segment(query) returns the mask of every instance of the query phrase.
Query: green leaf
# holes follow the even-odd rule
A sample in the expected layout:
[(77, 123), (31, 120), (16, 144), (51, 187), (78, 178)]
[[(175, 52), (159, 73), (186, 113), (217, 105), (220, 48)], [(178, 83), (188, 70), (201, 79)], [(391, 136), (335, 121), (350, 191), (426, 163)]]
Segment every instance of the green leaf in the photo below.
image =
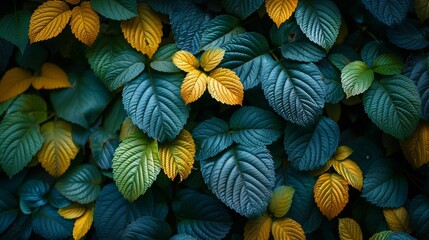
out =
[(125, 86), (122, 94), (124, 107), (127, 113), (131, 118), (133, 123), (148, 134), (149, 136), (162, 142), (175, 139), (185, 124), (189, 114), (189, 106), (186, 106), (181, 97), (180, 92), (180, 88), (183, 78), (182, 74), (148, 73), (144, 72), (137, 78)]
[(207, 29), (203, 32), (201, 40), (201, 50), (208, 50), (206, 49), (221, 47), (225, 43), (229, 41), (238, 35), (245, 32), (244, 28), (240, 26), (240, 20), (235, 17), (228, 15), (219, 15), (210, 21)]
[(4, 102), (2, 102), (0, 104), (0, 116), (7, 110), (15, 98), (13, 98), (8, 100)]
[(127, 116), (127, 115), (122, 103), (122, 97), (121, 95), (117, 95), (115, 100), (111, 103), (103, 113), (103, 128), (110, 131), (115, 132), (119, 130), (120, 130), (122, 124)]
[(399, 74), (403, 71), (404, 64), (401, 58), (396, 55), (392, 54), (383, 54), (379, 56), (374, 60), (374, 61), (371, 68), (375, 73), (377, 73), (385, 75), (390, 75)]
[(15, 113), (6, 116), (0, 124), (0, 165), (10, 178), (11, 177), (21, 171), (32, 159), (41, 148), (44, 140), (40, 132), (40, 128), (33, 117), (22, 113)]
[(181, 70), (177, 68), (175, 64), (172, 62), (171, 57), (179, 50), (175, 44), (168, 44), (159, 48), (157, 52), (154, 55), (151, 60), (150, 66), (154, 69), (161, 72), (173, 73), (180, 72)]
[(335, 3), (330, 0), (299, 0), (297, 8), (295, 12), (295, 16), (298, 24), (306, 36), (312, 41), (324, 48), (328, 49), (332, 47), (338, 35), (341, 23), (341, 15)]
[(267, 208), (274, 184), (274, 163), (268, 149), (264, 147), (252, 147), (241, 145), (234, 145), (216, 157), (201, 161), (201, 169), (204, 180), (208, 186), (217, 197), (229, 207), (233, 209), (242, 215), (248, 217), (260, 215)]
[(92, 71), (88, 70), (84, 71), (80, 71), (76, 69), (68, 72), (68, 78), (73, 86), (72, 88), (57, 90), (53, 91), (50, 96), (51, 101), (58, 116), (70, 122), (75, 123), (83, 127), (88, 128), (98, 117), (111, 100), (111, 94), (97, 78)]
[(387, 25), (393, 25), (401, 23), (406, 16), (409, 9), (410, 4), (408, 0), (405, 1), (401, 0), (378, 1), (376, 0), (362, 0), (365, 6), (376, 18)]
[(112, 160), (114, 155), (115, 150), (119, 145), (119, 139), (118, 135), (110, 131), (106, 131), (102, 129), (96, 129), (92, 134), (90, 138), (90, 146), (94, 159), (98, 166), (102, 169), (107, 169), (111, 168), (112, 164)]
[(418, 96), (419, 96), (416, 86), (411, 80), (404, 76), (400, 75), (394, 75), (373, 83), (366, 93), (363, 96), (363, 102), (365, 110), (371, 120), (383, 131), (399, 139), (404, 139), (412, 134), (416, 128), (420, 117), (420, 112), (421, 104)]
[(35, 95), (23, 94), (17, 97), (12, 103), (8, 109), (6, 113), (6, 115), (16, 113), (20, 113), (25, 114), (31, 116), (39, 123), (40, 123), (46, 120), (48, 116), (47, 115), (47, 105), (44, 99), (39, 96)]
[(384, 231), (376, 233), (369, 238), (369, 240), (388, 240), (391, 235), (392, 235), (393, 231), (387, 230), (385, 231)]
[(385, 45), (381, 42), (377, 41), (374, 40), (367, 43), (362, 47), (360, 54), (363, 61), (364, 62), (368, 65), (369, 68), (371, 68), (374, 61), (377, 57), (384, 53), (386, 53)]
[(29, 39), (28, 34), (29, 26), (30, 22), (31, 12), (24, 10), (19, 10), (13, 13), (3, 16), (0, 22), (0, 37), (3, 38), (12, 43), (19, 48), (20, 52), (23, 53), (26, 48), (28, 44)]
[(90, 2), (93, 9), (105, 17), (115, 20), (126, 20), (131, 18), (137, 16), (137, 0), (91, 0)]
[(151, 239), (168, 240), (171, 234), (171, 229), (167, 222), (166, 222), (161, 219), (155, 217), (149, 216), (144, 216), (137, 219), (127, 226), (122, 235), (120, 239)]
[(262, 5), (264, 1), (262, 0), (244, 0), (240, 1), (230, 0), (223, 0), (223, 4), (227, 12), (231, 13), (243, 19), (247, 17), (254, 12)]
[(112, 165), (113, 171), (113, 177), (119, 190), (127, 200), (134, 201), (141, 195), (145, 193), (155, 180), (161, 169), (158, 153), (158, 145), (156, 141), (146, 136), (143, 133), (137, 132), (123, 140), (115, 152)]
[(32, 215), (32, 221), (33, 231), (37, 234), (46, 239), (61, 239), (71, 237), (72, 233), (73, 225), (73, 221), (65, 219), (58, 214), (57, 210), (52, 207), (48, 205), (42, 208), (36, 212)]
[(276, 218), (280, 218), (284, 216), (289, 210), (292, 203), (292, 201), (295, 190), (292, 186), (286, 186), (282, 185), (284, 186), (277, 187), (274, 191), (271, 198), (268, 209)]
[(67, 171), (56, 183), (55, 188), (64, 196), (68, 199), (74, 202), (77, 202), (81, 204), (87, 204), (93, 202), (97, 197), (101, 190), (100, 185), (102, 181), (101, 174), (95, 166), (87, 164), (81, 164)]
[(374, 72), (368, 68), (367, 64), (361, 61), (355, 61), (346, 65), (341, 71), (341, 80), (342, 86), (348, 98), (362, 93), (366, 91), (371, 85), (374, 79)]
[(422, 239), (428, 238), (429, 236), (429, 199), (427, 195), (419, 194), (413, 198), (410, 204), (409, 209), (410, 219), (412, 227), (414, 228), (418, 236)]
[[(0, 39), (0, 74), (3, 74), (6, 69), (8, 66), (8, 64), (13, 52), (13, 45), (7, 41), (1, 38)], [(0, 112), (1, 114), (1, 110)]]
[(299, 125), (308, 126), (314, 123), (322, 112), (325, 102), (325, 84), (322, 79), (322, 75), (316, 66), (312, 63), (304, 64), (293, 62), (274, 62), (272, 61), (264, 66), (264, 72), (262, 86), (266, 98), (275, 111), (285, 119)]
[(2, 196), (0, 200), (0, 234), (4, 232), (14, 221), (17, 217), (19, 212), (18, 208), (17, 201), (13, 195), (7, 191), (2, 189), (0, 189), (0, 196)]

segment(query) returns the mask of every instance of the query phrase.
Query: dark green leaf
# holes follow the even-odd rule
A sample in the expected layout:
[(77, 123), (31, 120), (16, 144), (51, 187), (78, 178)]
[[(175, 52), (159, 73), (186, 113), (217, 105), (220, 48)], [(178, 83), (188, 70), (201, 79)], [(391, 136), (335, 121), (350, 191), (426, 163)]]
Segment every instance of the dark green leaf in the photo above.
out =
[(42, 45), (38, 44), (31, 44), (26, 47), (24, 52), (18, 52), (15, 56), (15, 60), (21, 68), (28, 68), (36, 72), (40, 71), (40, 70), (42, 66), (47, 60), (49, 53)]
[(201, 42), (201, 49), (206, 50), (210, 48), (220, 47), (224, 44), (238, 35), (245, 32), (244, 28), (240, 26), (240, 20), (235, 17), (228, 15), (220, 15), (210, 21), (207, 29), (203, 32)]
[(323, 76), (323, 78), (326, 84), (326, 92), (325, 101), (328, 103), (333, 103), (333, 104), (337, 103), (343, 99), (344, 98), (344, 94), (341, 83), (341, 73), (336, 69), (334, 65), (330, 63), (327, 59), (323, 59), (317, 63), (317, 67), (318, 67)]
[(13, 98), (8, 100), (4, 102), (2, 102), (0, 104), (0, 116), (7, 110), (15, 98)]
[(57, 210), (52, 207), (48, 205), (42, 208), (36, 212), (32, 215), (32, 221), (33, 231), (44, 238), (49, 239), (61, 239), (70, 237), (72, 234), (73, 225), (73, 221), (65, 219), (58, 214)]
[(429, 120), (429, 65), (427, 61), (429, 59), (427, 55), (412, 55), (408, 57), (406, 62), (404, 71), (404, 75), (410, 78), (414, 83), (416, 85), (419, 92), (422, 105), (421, 110), (422, 117), (426, 120)]
[(34, 211), (47, 204), (48, 202), (48, 194), (50, 190), (50, 185), (44, 181), (36, 179), (32, 179), (27, 181), (23, 184), (19, 190), (20, 201), (20, 205), (21, 211), (25, 214), (30, 214)]
[(106, 131), (102, 129), (98, 129), (93, 132), (90, 138), (90, 146), (93, 156), (94, 160), (101, 169), (108, 169), (112, 167), (112, 160), (116, 149), (119, 145), (119, 139), (118, 135), (110, 131)]
[(254, 12), (262, 5), (264, 1), (262, 0), (243, 0), (239, 1), (231, 0), (223, 0), (223, 4), (227, 12), (231, 13), (243, 19), (245, 18)]
[(4, 239), (30, 239), (30, 236), (32, 232), (32, 220), (31, 216), (25, 215), (20, 213), (14, 222), (5, 232), (1, 234), (1, 238)]
[(27, 45), (29, 40), (28, 33), (30, 22), (31, 12), (24, 10), (19, 10), (15, 12), (2, 17), (0, 21), (0, 37), (3, 38), (12, 43), (20, 49), (21, 53), (23, 53)]
[(180, 234), (177, 234), (171, 237), (170, 240), (196, 240), (198, 239), (190, 235), (186, 234), (182, 234), (184, 233)]
[(168, 240), (171, 234), (171, 230), (169, 226), (166, 222), (161, 219), (154, 217), (148, 216), (144, 216), (137, 219), (127, 226), (122, 235), (121, 239), (132, 240), (130, 239), (141, 240), (148, 240), (155, 239), (164, 240)]
[(158, 12), (160, 12), (164, 14), (170, 14), (173, 9), (180, 4), (182, 4), (187, 0), (177, 0), (173, 1), (169, 0), (147, 0), (148, 3), (152, 9)]
[(355, 61), (346, 65), (341, 71), (341, 80), (342, 86), (348, 98), (362, 93), (366, 91), (371, 85), (374, 79), (374, 72), (368, 68), (367, 64), (361, 61)]
[(398, 24), (402, 22), (406, 15), (410, 5), (409, 0), (391, 0), (387, 1), (369, 0), (362, 0), (365, 6), (376, 18), (387, 25), (393, 25)]
[(377, 57), (374, 61), (372, 65), (372, 70), (376, 73), (382, 74), (385, 75), (390, 75), (399, 74), (403, 71), (404, 64), (401, 58), (396, 55), (392, 54), (381, 54), (381, 55)]
[(389, 40), (397, 46), (405, 49), (414, 50), (419, 50), (425, 48), (429, 46), (429, 41), (425, 35), (428, 30), (427, 27), (423, 29), (418, 27), (418, 22), (407, 19), (400, 24), (388, 29), (387, 31), (387, 35), (389, 38)]
[(0, 202), (0, 234), (4, 232), (13, 222), (16, 218), (19, 212), (18, 207), (17, 201), (13, 195), (7, 191), (2, 189), (0, 189), (0, 197), (1, 195)]
[(150, 67), (154, 69), (161, 72), (166, 72), (173, 73), (180, 72), (181, 70), (177, 68), (171, 59), (172, 55), (174, 55), (179, 50), (175, 44), (168, 44), (159, 48), (158, 50), (152, 58), (151, 60)]
[(13, 45), (7, 41), (1, 38), (0, 39), (0, 74), (3, 74), (7, 67), (11, 56), (12, 56), (13, 49)]
[(127, 115), (122, 103), (122, 96), (120, 95), (116, 97), (116, 98), (107, 108), (105, 112), (103, 114), (103, 127), (107, 130), (114, 132), (118, 131), (120, 128)]
[(137, 0), (91, 0), (90, 2), (93, 9), (105, 17), (116, 20), (126, 20), (131, 18), (137, 16)]
[(425, 239), (429, 237), (429, 200), (428, 196), (420, 194), (420, 195), (415, 196), (412, 200), (409, 207), (410, 221), (412, 226), (416, 232), (418, 237), (419, 236), (421, 239)]
[(16, 113), (20, 113), (31, 116), (39, 123), (40, 123), (46, 120), (48, 116), (47, 115), (47, 105), (45, 101), (42, 97), (36, 95), (22, 94), (17, 97), (12, 103), (8, 109), (6, 113), (6, 115)]

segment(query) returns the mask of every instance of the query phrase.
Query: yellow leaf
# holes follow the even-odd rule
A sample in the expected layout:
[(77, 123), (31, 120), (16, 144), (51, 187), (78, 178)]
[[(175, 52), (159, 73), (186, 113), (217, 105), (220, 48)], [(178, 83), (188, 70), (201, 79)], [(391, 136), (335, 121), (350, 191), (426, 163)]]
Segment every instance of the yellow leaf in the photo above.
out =
[(293, 187), (289, 186), (280, 186), (275, 189), (272, 195), (269, 205), (269, 210), (275, 217), (279, 218), (284, 216), (288, 211), (292, 203), (292, 200), (295, 190)]
[(208, 84), (208, 90), (212, 97), (218, 101), (222, 103), (231, 105), (235, 105), (237, 104), (241, 106), (244, 95), (243, 85), (242, 84), (239, 77), (231, 70), (224, 68), (217, 68), (210, 73)]
[(208, 80), (208, 76), (204, 73), (198, 70), (193, 70), (187, 74), (181, 86), (181, 95), (185, 103), (188, 104), (193, 102), (197, 100), (202, 96), (206, 89), (206, 87)]
[(208, 72), (212, 70), (219, 65), (222, 60), (224, 56), (225, 52), (223, 49), (217, 48), (213, 48), (206, 50), (202, 55), (200, 59), (200, 64), (204, 71)]
[(255, 219), (249, 219), (246, 223), (244, 229), (244, 239), (247, 240), (268, 240), (270, 236), (272, 221), (271, 217), (266, 213), (263, 213), (261, 216)]
[(277, 27), (278, 27), (283, 23), (292, 15), (296, 8), (298, 3), (298, 0), (266, 0), (265, 3), (266, 10), (271, 19), (276, 23)]
[(70, 21), (70, 25), (72, 32), (78, 40), (79, 39), (82, 43), (91, 46), (96, 39), (99, 33), (100, 27), (100, 22), (98, 14), (94, 11), (88, 1), (83, 1), (80, 5), (73, 8), (71, 17)]
[(65, 1), (73, 5), (77, 5), (80, 1), (81, 0), (67, 0)]
[(405, 140), (400, 142), (401, 148), (406, 158), (413, 168), (418, 168), (429, 163), (429, 122), (421, 121), (415, 131), (409, 138)]
[(147, 54), (151, 58), (158, 48), (163, 34), (162, 29), (162, 25), (161, 21), (159, 17), (155, 12), (151, 10), (147, 4), (142, 4), (138, 6), (138, 16), (125, 21), (121, 21), (121, 28), (124, 35), (127, 40), (131, 45), (131, 46), (144, 54)]
[(314, 195), (315, 201), (322, 213), (324, 215), (330, 220), (339, 214), (343, 210), (347, 203), (349, 199), (347, 182), (345, 181), (343, 177), (335, 173), (325, 173), (319, 177), (314, 186)]
[(172, 56), (172, 60), (173, 62), (176, 66), (177, 67), (183, 71), (187, 72), (191, 72), (199, 68), (199, 61), (192, 53), (182, 50), (177, 52)]
[(71, 85), (65, 72), (60, 68), (56, 65), (51, 63), (44, 63), (41, 68), (40, 75), (41, 76), (34, 76), (33, 79), (32, 84), (35, 89), (53, 89), (71, 87)]
[(333, 161), (331, 157), (323, 166), (318, 169), (311, 171), (310, 174), (314, 176), (318, 176), (324, 173), (331, 168), (332, 165), (334, 160)]
[(33, 75), (28, 71), (21, 68), (16, 67), (7, 71), (4, 75), (0, 81), (0, 102), (8, 100), (26, 91), (30, 87), (32, 79), (31, 76)]
[(74, 224), (73, 233), (73, 238), (76, 240), (83, 238), (87, 232), (88, 232), (91, 227), (93, 220), (94, 206), (92, 205), (88, 207), (88, 208), (83, 215), (76, 220)]
[(341, 240), (361, 240), (363, 239), (363, 235), (360, 227), (358, 223), (354, 220), (350, 218), (339, 218), (339, 227), (338, 225), (339, 236)]
[(31, 16), (29, 30), (29, 38), (31, 43), (46, 40), (54, 37), (61, 33), (68, 23), (72, 13), (67, 3), (62, 1), (47, 1), (38, 7)]
[(58, 212), (63, 218), (68, 219), (75, 219), (80, 217), (85, 213), (86, 209), (87, 209), (85, 205), (82, 205), (77, 203), (73, 203), (69, 206), (64, 208), (59, 209)]
[(346, 146), (339, 146), (333, 155), (333, 157), (332, 158), (338, 161), (341, 161), (347, 159), (353, 152), (353, 151), (350, 147)]
[(71, 159), (74, 159), (79, 150), (73, 141), (72, 137), (71, 128), (71, 124), (63, 121), (52, 121), (44, 124), (41, 128), (41, 132), (44, 137), (45, 141), (42, 146), (41, 150), (39, 151), (38, 156), (40, 162), (44, 169), (49, 172), (52, 176), (57, 177), (62, 175), (66, 171), (70, 164)]
[(292, 219), (288, 218), (282, 218), (284, 219), (279, 219), (274, 221), (272, 225), (272, 234), (274, 238), (274, 240), (301, 240), (306, 239), (305, 234), (300, 224)]
[(393, 231), (401, 231), (410, 233), (413, 231), (410, 224), (410, 219), (407, 210), (403, 207), (398, 207), (400, 208), (388, 209), (383, 209), (383, 213), (387, 223), (388, 227)]
[(132, 118), (127, 117), (123, 122), (121, 126), (120, 134), (119, 137), (120, 141), (124, 140), (125, 139), (129, 136), (138, 131), (140, 131), (140, 129), (136, 126), (133, 123), (131, 119)]
[(427, 0), (414, 0), (414, 5), (416, 13), (418, 18), (423, 22), (427, 19), (429, 18), (429, 1)]
[(173, 180), (179, 173), (180, 177), (180, 181), (186, 179), (190, 173), (194, 162), (194, 158), (196, 150), (195, 144), (191, 134), (187, 130), (182, 130), (175, 140), (170, 142), (159, 145), (159, 155), (162, 167), (165, 173), (169, 178)]
[(362, 190), (363, 182), (363, 174), (359, 166), (353, 161), (349, 159), (345, 159), (347, 160), (339, 161), (334, 161), (333, 164), (334, 169), (346, 180), (348, 184), (349, 184), (354, 188), (360, 191)]

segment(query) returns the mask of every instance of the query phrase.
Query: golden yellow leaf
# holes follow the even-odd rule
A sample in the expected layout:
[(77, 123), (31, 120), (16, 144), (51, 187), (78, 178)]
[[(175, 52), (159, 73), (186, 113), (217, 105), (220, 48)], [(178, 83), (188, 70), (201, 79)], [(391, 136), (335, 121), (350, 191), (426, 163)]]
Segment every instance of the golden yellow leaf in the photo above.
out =
[(71, 85), (65, 72), (60, 68), (56, 65), (51, 63), (44, 63), (41, 68), (40, 75), (41, 76), (34, 76), (32, 82), (33, 87), (36, 89), (51, 89), (64, 88), (71, 87)]
[(339, 146), (336, 150), (332, 157), (334, 160), (341, 161), (347, 159), (353, 152), (353, 151), (350, 147), (346, 146)]
[(284, 218), (282, 219), (278, 219), (273, 222), (272, 225), (271, 229), (274, 240), (302, 240), (306, 239), (305, 234), (300, 224), (292, 219), (288, 218)]
[(202, 55), (200, 59), (200, 64), (204, 71), (208, 72), (212, 70), (219, 65), (222, 60), (224, 56), (225, 52), (223, 49), (217, 48), (213, 48), (206, 50)]
[(191, 72), (199, 68), (199, 61), (192, 53), (182, 50), (177, 52), (172, 56), (172, 60), (173, 62), (176, 66), (177, 67), (183, 71), (187, 72)]
[(283, 23), (292, 15), (296, 8), (298, 3), (298, 0), (266, 0), (265, 3), (266, 10), (271, 19), (276, 23), (277, 27), (278, 27)]
[(331, 157), (323, 166), (318, 169), (311, 171), (310, 174), (314, 176), (318, 176), (324, 173), (331, 168), (332, 165), (334, 160)]
[(278, 218), (282, 217), (288, 212), (290, 207), (292, 203), (292, 200), (295, 190), (293, 187), (289, 186), (280, 186), (275, 189), (272, 195), (269, 205), (269, 210), (274, 216)]
[(339, 227), (338, 225), (339, 236), (341, 240), (363, 240), (363, 235), (360, 227), (358, 223), (354, 220), (350, 218), (339, 218)]
[(388, 227), (393, 231), (401, 231), (410, 233), (413, 231), (410, 224), (410, 220), (409, 215), (407, 211), (404, 207), (400, 207), (398, 208), (388, 209), (390, 208), (383, 209), (383, 213), (387, 223)]
[(77, 5), (80, 1), (81, 0), (67, 0), (65, 1), (73, 5)]
[(181, 181), (187, 178), (191, 171), (193, 166), (196, 149), (194, 141), (191, 134), (187, 131), (183, 129), (177, 137), (173, 141), (159, 145), (159, 154), (161, 165), (165, 173), (169, 178), (173, 180), (179, 174)]
[(57, 177), (62, 175), (68, 168), (70, 164), (71, 159), (74, 159), (79, 150), (73, 141), (72, 137), (71, 128), (71, 124), (63, 121), (52, 121), (44, 124), (41, 128), (41, 132), (45, 140), (38, 154), (39, 161), (45, 170), (49, 172), (52, 176)]
[(120, 140), (121, 141), (125, 139), (129, 136), (138, 131), (142, 131), (135, 125), (134, 125), (131, 119), (132, 118), (126, 117), (121, 126), (119, 138)]
[(204, 73), (198, 70), (193, 70), (187, 74), (181, 86), (181, 95), (185, 103), (188, 104), (193, 102), (197, 100), (202, 96), (206, 89), (206, 87), (208, 80), (208, 76)]
[(80, 217), (85, 213), (86, 209), (87, 209), (85, 205), (82, 205), (77, 203), (73, 203), (69, 206), (64, 208), (59, 209), (58, 212), (63, 218), (68, 219), (75, 219)]
[(26, 91), (30, 87), (32, 80), (31, 76), (33, 75), (28, 71), (21, 68), (16, 67), (7, 71), (4, 75), (0, 81), (0, 102), (8, 100)]
[(244, 229), (244, 239), (247, 240), (268, 240), (270, 236), (271, 227), (272, 223), (272, 219), (267, 213), (263, 213), (262, 215), (255, 219), (249, 219), (246, 223)]
[(334, 161), (333, 164), (334, 169), (346, 180), (348, 184), (349, 184), (354, 188), (360, 191), (362, 190), (363, 182), (363, 174), (359, 166), (353, 161), (349, 159), (345, 159), (347, 160), (339, 161)]
[(423, 22), (427, 19), (429, 18), (429, 0), (414, 0), (414, 5), (416, 13), (418, 18)]
[(67, 3), (62, 1), (47, 1), (38, 7), (31, 16), (29, 30), (29, 35), (30, 43), (46, 40), (54, 37), (61, 33), (68, 23), (72, 13)]
[(92, 205), (88, 207), (88, 208), (83, 215), (76, 220), (74, 224), (73, 233), (73, 238), (76, 240), (78, 240), (84, 237), (91, 227), (93, 220), (94, 206)]
[(73, 8), (70, 23), (71, 30), (74, 35), (78, 39), (83, 43), (89, 46), (91, 46), (96, 39), (99, 33), (100, 27), (100, 22), (98, 14), (92, 9), (91, 4), (87, 1), (83, 1), (80, 5)]
[(421, 121), (415, 131), (409, 138), (405, 140), (400, 142), (401, 148), (406, 158), (413, 168), (418, 168), (429, 163), (429, 122)]
[(231, 70), (224, 68), (217, 68), (211, 72), (209, 77), (208, 84), (208, 90), (212, 97), (218, 101), (225, 104), (234, 105), (241, 105), (243, 100), (244, 94), (243, 86), (241, 82), (239, 77)]
[(343, 177), (335, 173), (325, 173), (319, 177), (314, 186), (314, 195), (315, 201), (322, 213), (324, 215), (330, 220), (335, 217), (343, 210), (347, 203), (349, 199), (348, 189), (348, 185), (346, 181)]
[(121, 28), (124, 35), (127, 40), (131, 45), (131, 46), (144, 54), (148, 55), (150, 59), (158, 48), (163, 34), (162, 29), (162, 24), (160, 19), (158, 15), (153, 11), (150, 8), (147, 4), (140, 4), (138, 7), (138, 16), (121, 22)]

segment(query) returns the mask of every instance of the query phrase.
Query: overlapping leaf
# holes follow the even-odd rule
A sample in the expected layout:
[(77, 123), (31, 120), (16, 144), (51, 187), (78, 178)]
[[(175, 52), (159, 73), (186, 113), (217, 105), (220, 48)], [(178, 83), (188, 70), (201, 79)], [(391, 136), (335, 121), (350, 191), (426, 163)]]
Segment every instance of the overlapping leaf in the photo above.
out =
[(325, 59), (318, 62), (317, 65), (323, 76), (323, 78), (326, 84), (326, 90), (325, 99), (326, 103), (330, 103), (335, 104), (341, 101), (344, 97), (344, 93), (341, 82), (341, 72), (336, 69), (334, 65), (329, 62), (329, 60)]
[(321, 211), (328, 219), (332, 219), (338, 215), (344, 208), (349, 201), (348, 186), (346, 181), (339, 175), (335, 173), (325, 173), (319, 177), (314, 186), (314, 195), (315, 201), (317, 205)]
[(201, 39), (201, 49), (206, 50), (210, 48), (221, 47), (225, 43), (229, 41), (238, 35), (245, 32), (244, 28), (240, 26), (240, 20), (235, 17), (228, 15), (220, 15), (209, 21), (207, 29), (203, 33)]
[(404, 154), (406, 158), (413, 168), (418, 168), (424, 165), (429, 163), (429, 148), (427, 148), (429, 141), (429, 123), (421, 121), (418, 126), (415, 132), (407, 139), (401, 142), (401, 147)]
[(0, 189), (0, 193), (2, 197), (0, 201), (0, 234), (2, 233), (13, 223), (17, 216), (19, 212), (17, 204), (17, 201), (13, 195), (7, 191), (2, 189)]
[(5, 73), (0, 81), (0, 103), (13, 98), (26, 91), (30, 86), (32, 82), (32, 77), (31, 79), (32, 74), (28, 71), (21, 68), (17, 67), (10, 69)]
[(271, 217), (266, 213), (263, 213), (262, 215), (256, 218), (248, 220), (244, 228), (244, 238), (245, 240), (256, 239), (269, 239), (271, 231), (271, 226), (273, 221)]
[(339, 218), (339, 224), (338, 228), (339, 236), (341, 240), (363, 240), (363, 235), (361, 229), (359, 225), (354, 219), (348, 218)]
[(68, 219), (75, 219), (81, 217), (86, 211), (86, 207), (87, 206), (76, 203), (74, 203), (64, 208), (59, 209), (58, 212), (63, 218)]
[(272, 229), (272, 234), (275, 240), (289, 239), (294, 240), (305, 239), (306, 237), (301, 225), (294, 220), (289, 218), (284, 218), (282, 219), (278, 219), (274, 221), (273, 221), (271, 229)]
[(98, 14), (94, 11), (89, 1), (83, 1), (79, 6), (75, 6), (72, 10), (71, 14), (70, 23), (71, 31), (76, 37), (80, 41), (89, 46), (93, 44), (97, 37), (100, 29), (100, 22)]
[(29, 41), (29, 37), (27, 33), (29, 28), (31, 13), (26, 10), (19, 10), (11, 14), (5, 15), (1, 18), (0, 23), (0, 37), (12, 43), (18, 47), (21, 53), (24, 53)]
[(344, 159), (346, 160), (338, 161), (334, 161), (333, 164), (334, 169), (346, 180), (348, 184), (349, 184), (354, 188), (358, 190), (362, 190), (363, 182), (363, 174), (361, 170), (357, 164), (353, 161), (349, 159)]
[(381, 1), (367, 0), (363, 0), (365, 7), (379, 20), (387, 25), (393, 25), (401, 23), (405, 17), (407, 13), (409, 6), (409, 0), (403, 1), (399, 0)]
[(346, 65), (341, 71), (341, 81), (343, 89), (347, 96), (347, 98), (353, 96), (360, 94), (366, 91), (371, 85), (374, 79), (374, 72), (368, 68), (367, 64), (361, 61), (355, 61)]
[(91, 0), (90, 2), (95, 11), (108, 18), (115, 20), (126, 20), (136, 16), (137, 14), (137, 0)]
[(385, 75), (390, 75), (399, 74), (401, 73), (403, 69), (403, 64), (404, 66), (402, 59), (396, 55), (392, 54), (381, 54), (381, 55), (377, 57), (374, 61), (372, 65), (372, 70), (376, 73), (382, 74)]
[(120, 239), (153, 239), (168, 240), (171, 234), (171, 229), (167, 222), (166, 222), (161, 219), (155, 217), (149, 216), (144, 216), (137, 219), (128, 225), (125, 229)]
[(73, 238), (75, 239), (79, 239), (83, 238), (90, 229), (92, 225), (93, 219), (94, 207), (93, 205), (88, 207), (82, 216), (81, 216), (75, 221), (73, 229)]
[(387, 224), (392, 231), (401, 231), (410, 233), (413, 231), (411, 227), (410, 222), (409, 216), (407, 210), (403, 207), (398, 207), (400, 208), (387, 209), (389, 208), (383, 209), (383, 213), (386, 220)]
[(255, 11), (262, 5), (264, 1), (262, 0), (244, 0), (240, 1), (228, 0), (224, 0), (223, 3), (227, 11), (243, 19), (250, 15), (251, 14)]
[(38, 211), (32, 215), (32, 223), (33, 231), (37, 234), (44, 238), (49, 239), (58, 239), (67, 238), (71, 236), (73, 225), (73, 221), (62, 218), (52, 206), (46, 205)]
[(416, 234), (423, 239), (429, 237), (429, 199), (426, 195), (420, 194), (413, 198), (410, 204), (409, 210), (411, 225), (415, 230)]
[(90, 147), (95, 161), (101, 169), (109, 169), (112, 165), (112, 161), (115, 150), (119, 145), (119, 137), (114, 133), (109, 131), (105, 131), (101, 129), (96, 130), (90, 137)]
[(292, 203), (292, 201), (295, 190), (293, 187), (289, 186), (280, 186), (275, 189), (272, 195), (268, 208), (271, 213), (277, 218), (280, 218), (284, 216), (288, 211)]
[(417, 15), (420, 20), (420, 21), (424, 22), (425, 20), (429, 18), (429, 3), (425, 0), (415, 0), (414, 3), (414, 5), (415, 11)]
[(32, 85), (35, 89), (39, 90), (40, 89), (51, 89), (66, 88), (71, 87), (71, 85), (66, 74), (61, 68), (54, 64), (50, 63), (44, 63), (42, 66), (38, 75), (33, 76), (32, 81)]
[(419, 50), (425, 48), (429, 46), (429, 42), (425, 35), (425, 31), (428, 31), (423, 28), (423, 29), (419, 26), (417, 21), (410, 20), (406, 19), (400, 24), (392, 27), (388, 29), (387, 34), (389, 40), (397, 46), (405, 49), (414, 50)]
[(185, 103), (188, 104), (193, 102), (197, 100), (203, 95), (206, 90), (208, 81), (208, 76), (204, 73), (198, 70), (193, 70), (186, 75), (181, 86), (181, 95)]
[(152, 58), (150, 64), (151, 68), (161, 72), (169, 72), (171, 73), (180, 72), (180, 71), (172, 61), (172, 57), (175, 53), (179, 51), (179, 50), (176, 45), (177, 44), (167, 44), (162, 46), (161, 46)]

